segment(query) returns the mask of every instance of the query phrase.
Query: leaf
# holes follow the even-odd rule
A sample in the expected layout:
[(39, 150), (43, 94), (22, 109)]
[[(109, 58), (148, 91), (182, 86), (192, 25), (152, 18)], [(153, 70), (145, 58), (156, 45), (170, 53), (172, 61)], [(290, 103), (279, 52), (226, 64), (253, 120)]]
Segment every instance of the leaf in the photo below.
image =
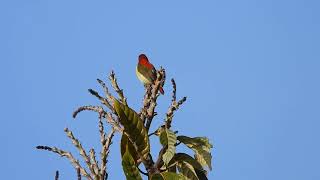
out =
[(188, 175), (187, 171), (184, 170), (186, 169), (181, 169), (182, 162), (188, 164), (193, 167), (195, 173), (199, 180), (207, 180), (206, 173), (202, 166), (199, 162), (189, 155), (184, 153), (177, 153), (170, 162), (169, 165), (170, 166), (174, 165), (172, 164), (177, 164), (178, 168), (179, 166), (181, 167), (177, 169), (180, 171), (178, 172), (180, 172), (189, 178), (190, 178), (191, 175)]
[(137, 113), (133, 110), (127, 106), (122, 104), (116, 99), (114, 99), (114, 108), (120, 120), (120, 122), (123, 126), (124, 127), (124, 131), (129, 135), (131, 140), (135, 142), (132, 143), (135, 143), (139, 152), (145, 158), (147, 157), (150, 151), (150, 147), (149, 140), (146, 128), (144, 126), (142, 121)]
[(195, 171), (195, 170), (192, 165), (186, 162), (183, 162), (183, 161), (177, 164), (179, 165), (177, 165), (179, 172), (180, 172), (189, 179), (192, 180), (199, 180), (199, 179)]
[(213, 147), (211, 143), (210, 145), (209, 139), (205, 137), (195, 137), (193, 138), (185, 136), (178, 136), (177, 138), (180, 142), (184, 143), (187, 147), (191, 148), (195, 153), (195, 157), (198, 162), (203, 166), (208, 166), (209, 169), (212, 170), (212, 164), (211, 166), (212, 156), (210, 152), (210, 149)]
[(127, 179), (128, 180), (142, 180), (142, 178), (137, 167), (135, 162), (133, 158), (129, 152), (127, 147), (125, 152), (123, 156), (122, 157), (122, 162), (123, 170)]
[(164, 177), (160, 174), (154, 174), (151, 179), (152, 180), (164, 180)]
[(133, 145), (129, 140), (127, 136), (123, 134), (121, 138), (121, 144), (120, 149), (121, 147), (121, 156), (123, 156), (126, 151), (126, 148), (128, 148), (128, 150), (131, 155), (135, 161), (136, 164), (139, 159), (138, 153), (136, 151)]
[(170, 172), (164, 172), (160, 174), (164, 177), (164, 180), (188, 180), (186, 177), (181, 174), (174, 173)]
[(206, 148), (201, 149), (201, 147), (197, 147), (196, 149), (195, 147), (195, 159), (203, 166), (208, 166), (210, 170), (212, 170), (211, 161), (212, 157), (210, 152), (205, 149)]
[(171, 165), (173, 166), (168, 167), (168, 172), (171, 172), (176, 173), (177, 171), (177, 166), (175, 165)]
[(177, 138), (174, 132), (168, 129), (164, 128), (163, 129), (160, 135), (160, 142), (164, 147), (167, 146), (166, 152), (163, 154), (162, 158), (165, 165), (169, 165), (168, 164), (173, 157), (175, 153), (176, 149), (175, 145)]
[(174, 173), (170, 172), (164, 172), (160, 174), (154, 174), (151, 179), (154, 180), (189, 180), (186, 177), (181, 174)]
[(213, 147), (211, 143), (210, 145), (209, 139), (206, 137), (195, 137), (193, 138), (185, 136), (178, 136), (177, 139), (188, 146), (192, 147), (197, 146), (204, 146), (210, 149), (211, 148)]

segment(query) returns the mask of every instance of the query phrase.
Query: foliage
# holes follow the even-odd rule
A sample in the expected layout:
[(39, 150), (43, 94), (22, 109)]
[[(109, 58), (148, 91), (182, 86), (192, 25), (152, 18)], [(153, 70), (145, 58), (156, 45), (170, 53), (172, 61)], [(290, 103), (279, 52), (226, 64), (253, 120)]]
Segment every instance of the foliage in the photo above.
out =
[[(108, 174), (106, 170), (107, 162), (107, 158), (109, 154), (113, 136), (117, 132), (121, 134), (121, 140), (120, 144), (123, 170), (127, 180), (137, 180), (142, 179), (142, 175), (147, 176), (149, 180), (207, 180), (207, 172), (204, 168), (212, 169), (211, 163), (212, 159), (211, 150), (213, 146), (206, 137), (190, 137), (182, 135), (178, 135), (178, 132), (173, 130), (171, 126), (173, 120), (174, 114), (186, 100), (186, 96), (179, 100), (176, 99), (176, 84), (174, 80), (171, 80), (173, 87), (172, 100), (163, 123), (158, 129), (150, 134), (149, 130), (156, 114), (157, 99), (160, 95), (158, 91), (165, 84), (165, 70), (161, 68), (157, 72), (157, 77), (153, 84), (146, 86), (141, 110), (137, 112), (129, 106), (123, 91), (119, 86), (116, 78), (114, 72), (110, 73), (109, 79), (113, 88), (118, 95), (118, 98), (112, 95), (104, 82), (98, 78), (98, 81), (104, 91), (104, 96), (89, 88), (89, 92), (100, 100), (102, 106), (83, 106), (74, 111), (73, 118), (83, 111), (93, 111), (98, 113), (99, 117), (98, 125), (99, 129), (101, 146), (100, 159), (100, 165), (96, 159), (96, 150), (92, 149), (89, 152), (85, 150), (80, 142), (69, 129), (65, 130), (67, 136), (78, 150), (84, 161), (87, 167), (85, 168), (70, 152), (55, 147), (43, 146), (37, 146), (37, 149), (50, 151), (68, 159), (77, 171), (78, 179), (82, 177), (91, 180), (104, 180), (108, 178)], [(154, 162), (150, 152), (150, 136), (157, 135), (162, 146), (158, 158)], [(184, 153), (176, 152), (176, 146), (183, 144), (194, 151), (194, 157)], [(109, 133), (105, 133), (105, 122), (110, 125), (111, 129)], [(139, 169), (141, 162), (146, 170), (144, 171)], [(58, 171), (55, 179), (59, 177)], [(103, 108), (110, 109), (107, 111)]]
[(136, 164), (135, 161), (128, 150), (128, 148), (126, 148), (126, 150), (123, 156), (122, 157), (122, 162), (123, 170), (126, 176), (127, 180), (142, 180), (142, 179)]

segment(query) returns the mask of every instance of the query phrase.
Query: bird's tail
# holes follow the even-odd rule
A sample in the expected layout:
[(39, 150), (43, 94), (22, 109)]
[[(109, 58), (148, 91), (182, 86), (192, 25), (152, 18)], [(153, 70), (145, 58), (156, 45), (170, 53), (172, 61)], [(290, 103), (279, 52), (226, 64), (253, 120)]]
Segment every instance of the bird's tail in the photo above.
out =
[(160, 85), (159, 90), (162, 95), (164, 95), (164, 91), (162, 87)]

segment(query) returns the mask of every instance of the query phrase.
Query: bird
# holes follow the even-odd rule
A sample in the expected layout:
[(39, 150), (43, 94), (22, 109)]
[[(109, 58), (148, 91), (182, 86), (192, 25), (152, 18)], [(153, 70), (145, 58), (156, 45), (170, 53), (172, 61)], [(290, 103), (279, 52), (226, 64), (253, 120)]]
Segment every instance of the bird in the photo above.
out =
[[(149, 85), (154, 84), (155, 81), (157, 77), (157, 73), (155, 68), (149, 61), (146, 55), (144, 54), (140, 54), (138, 58), (138, 63), (136, 67), (136, 74), (139, 80), (145, 85)], [(160, 85), (159, 90), (161, 94), (164, 94), (164, 91), (162, 87)]]

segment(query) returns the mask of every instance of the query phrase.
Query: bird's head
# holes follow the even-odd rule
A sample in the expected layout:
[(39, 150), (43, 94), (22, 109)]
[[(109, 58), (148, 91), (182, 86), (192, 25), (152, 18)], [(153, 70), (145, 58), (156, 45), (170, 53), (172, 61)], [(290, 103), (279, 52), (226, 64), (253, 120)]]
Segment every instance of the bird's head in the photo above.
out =
[(149, 61), (146, 55), (144, 54), (140, 54), (139, 57), (139, 64), (148, 64), (149, 62)]

